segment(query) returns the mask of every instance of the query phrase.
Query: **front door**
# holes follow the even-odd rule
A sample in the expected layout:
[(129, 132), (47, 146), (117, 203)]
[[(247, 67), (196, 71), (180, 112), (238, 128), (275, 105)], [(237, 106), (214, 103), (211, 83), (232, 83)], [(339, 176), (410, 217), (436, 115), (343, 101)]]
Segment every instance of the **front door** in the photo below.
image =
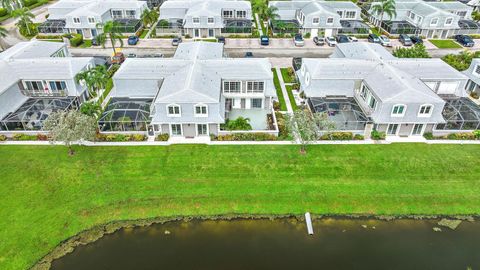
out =
[(387, 135), (389, 135), (396, 136), (398, 133), (399, 128), (399, 124), (389, 124), (387, 130)]
[(95, 29), (91, 29), (91, 33), (92, 37), (96, 37), (98, 34), (97, 30)]
[(208, 33), (209, 37), (215, 37), (215, 33), (214, 29), (208, 29)]
[(200, 36), (200, 29), (194, 29), (194, 38), (199, 38)]
[(412, 136), (419, 136), (423, 135), (424, 125), (425, 124), (414, 124), (412, 131)]

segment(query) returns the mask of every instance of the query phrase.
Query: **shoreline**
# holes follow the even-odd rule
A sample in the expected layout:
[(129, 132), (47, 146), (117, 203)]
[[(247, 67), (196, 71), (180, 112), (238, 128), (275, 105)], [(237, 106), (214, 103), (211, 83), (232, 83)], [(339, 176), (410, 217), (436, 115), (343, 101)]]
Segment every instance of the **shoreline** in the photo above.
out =
[[(122, 229), (130, 228), (145, 227), (151, 226), (157, 224), (163, 224), (169, 222), (174, 222), (181, 221), (188, 222), (194, 220), (204, 221), (249, 219), (254, 220), (268, 219), (273, 220), (287, 218), (294, 218), (300, 221), (305, 221), (304, 215), (261, 215), (235, 214), (237, 215), (187, 216), (165, 217), (159, 217), (147, 219), (129, 220), (123, 220), (109, 222), (105, 224), (95, 226), (82, 231), (71, 237), (61, 242), (52, 250), (33, 265), (30, 270), (47, 270), (51, 268), (51, 263), (55, 260), (59, 259), (74, 251), (77, 247), (90, 244), (99, 240), (106, 235), (112, 234)], [(480, 217), (480, 215), (371, 215), (349, 214), (345, 215), (331, 214), (312, 214), (312, 220), (325, 218), (346, 219), (372, 219), (388, 221), (404, 219), (415, 220), (432, 220), (441, 219), (456, 220), (474, 222)]]

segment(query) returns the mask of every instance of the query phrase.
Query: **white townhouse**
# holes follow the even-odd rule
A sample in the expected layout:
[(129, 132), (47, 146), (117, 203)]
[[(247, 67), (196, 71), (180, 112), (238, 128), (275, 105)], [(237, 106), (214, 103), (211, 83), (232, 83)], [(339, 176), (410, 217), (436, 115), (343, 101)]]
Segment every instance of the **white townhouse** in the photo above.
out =
[(88, 92), (86, 86), (77, 84), (74, 78), (76, 74), (95, 65), (93, 57), (71, 57), (64, 43), (39, 41), (31, 41), (19, 43), (0, 54), (0, 132), (31, 131), (39, 131), (42, 127), (42, 123), (52, 111), (78, 108), (80, 104), (88, 98)]
[[(384, 21), (381, 27), (391, 34), (415, 34), (431, 38), (440, 38), (444, 39), (452, 36), (456, 34), (471, 34), (480, 33), (480, 25), (472, 20), (471, 15), (473, 8), (457, 1), (428, 2), (420, 0), (396, 0), (396, 15), (393, 19), (384, 14)], [(370, 8), (370, 21), (374, 24), (378, 26), (380, 19), (380, 14), (376, 13)], [(377, 4), (372, 2), (372, 6)]]
[(179, 33), (183, 35), (188, 35), (194, 38), (210, 38), (223, 35), (243, 33), (247, 34), (251, 34), (252, 22), (252, 16), (251, 5), (249, 1), (233, 0), (170, 0), (163, 3), (160, 8), (160, 21), (157, 27), (157, 33)]
[(332, 36), (341, 33), (368, 33), (369, 27), (362, 21), (361, 14), (361, 9), (355, 4), (349, 1), (298, 1), (293, 0), (289, 1), (270, 1), (269, 6), (278, 8), (277, 14), (280, 16), (277, 20), (286, 23), (291, 23), (297, 25), (299, 29), (302, 33), (311, 33), (311, 37), (320, 36)]
[(301, 88), (308, 100), (309, 109), (316, 112), (327, 113), (330, 119), (336, 123), (336, 129), (362, 134), (369, 134), (372, 129), (385, 132), (389, 136), (422, 136), (426, 131), (439, 135), (474, 130), (480, 128), (480, 107), (472, 102), (465, 91), (467, 77), (439, 59), (424, 59), (396, 58), (380, 45), (359, 42), (339, 44), (329, 59), (304, 59), (301, 67), (297, 74), (301, 84)]
[(179, 46), (173, 58), (128, 58), (114, 76), (114, 87), (111, 93), (112, 99), (98, 122), (101, 132), (144, 132), (148, 130), (150, 135), (166, 133), (175, 136), (189, 138), (230, 133), (221, 126), (227, 119), (234, 120), (240, 117), (249, 118), (253, 132), (278, 134), (273, 111), (273, 101), (276, 97), (270, 62), (266, 59), (235, 59), (223, 57), (223, 44), (207, 42), (185, 42)]
[(127, 33), (134, 33), (138, 31), (142, 24), (140, 20), (142, 12), (147, 9), (147, 2), (134, 0), (61, 0), (48, 7), (49, 18), (38, 27), (40, 33), (49, 34), (72, 33), (82, 34), (85, 39), (90, 39), (100, 34), (102, 30), (97, 25), (113, 20), (120, 23), (122, 32)]

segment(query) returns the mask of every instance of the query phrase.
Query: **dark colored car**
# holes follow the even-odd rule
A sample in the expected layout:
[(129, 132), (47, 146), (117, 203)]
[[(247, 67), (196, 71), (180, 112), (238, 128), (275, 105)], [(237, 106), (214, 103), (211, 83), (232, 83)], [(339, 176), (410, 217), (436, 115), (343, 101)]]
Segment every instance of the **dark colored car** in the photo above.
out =
[(303, 38), (302, 34), (296, 33), (298, 34), (295, 34), (294, 38), (293, 42), (294, 40), (294, 45), (300, 47), (304, 46), (305, 44), (305, 42)]
[(423, 41), (421, 37), (417, 36), (410, 36), (410, 38), (413, 44), (423, 44)]
[(264, 35), (260, 37), (260, 41), (261, 45), (267, 46), (268, 44), (269, 46), (269, 37), (265, 35)]
[(112, 57), (111, 61), (113, 65), (114, 64), (120, 64), (124, 62), (125, 61), (125, 57), (123, 53), (122, 52), (118, 52), (113, 56)]
[(380, 41), (379, 37), (375, 34), (369, 34), (368, 37), (368, 42), (375, 43), (380, 43)]
[(348, 37), (349, 36), (343, 35), (338, 35), (336, 38), (337, 43), (349, 43), (350, 41)]
[(139, 39), (137, 36), (129, 36), (128, 39), (128, 45), (136, 45), (138, 43)]
[(466, 47), (472, 47), (476, 44), (475, 43), (471, 37), (467, 35), (456, 35), (455, 38), (455, 40), (463, 46)]
[(225, 37), (221, 36), (217, 38), (217, 40), (220, 44), (221, 43), (225, 44), (226, 42)]
[(99, 46), (100, 45), (96, 38), (93, 38), (91, 44), (92, 42), (92, 46)]
[(401, 34), (400, 36), (399, 34), (399, 40), (401, 44), (405, 46), (409, 46), (413, 45), (413, 43), (409, 36), (405, 34)]
[(182, 38), (180, 37), (174, 37), (172, 40), (172, 46), (177, 46), (182, 42)]
[(322, 37), (315, 37), (314, 36), (313, 41), (316, 44), (314, 45), (320, 46), (324, 46), (325, 44), (325, 39)]
[(253, 53), (251, 52), (246, 52), (244, 57), (247, 58), (253, 58)]
[(292, 65), (295, 71), (299, 70), (301, 68), (302, 62), (302, 58), (300, 57), (293, 57), (292, 61)]

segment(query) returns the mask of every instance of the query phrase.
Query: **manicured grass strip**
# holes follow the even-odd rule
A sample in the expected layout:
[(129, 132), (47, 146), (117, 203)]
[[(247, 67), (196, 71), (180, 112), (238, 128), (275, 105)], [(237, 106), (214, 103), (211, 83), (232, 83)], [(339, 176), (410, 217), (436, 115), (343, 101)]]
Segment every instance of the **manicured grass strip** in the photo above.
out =
[(287, 111), (287, 109), (285, 99), (282, 92), (279, 80), (277, 73), (275, 69), (272, 69), (272, 71), (274, 75), (274, 83), (276, 90), (277, 97), (280, 104), (280, 110), (283, 111)]
[(105, 90), (102, 94), (102, 96), (100, 96), (98, 100), (98, 104), (101, 105), (112, 89), (113, 87), (113, 79), (111, 78), (110, 77), (106, 85)]
[(88, 48), (92, 46), (92, 40), (84, 40), (80, 46), (78, 47), (83, 48)]
[(289, 73), (288, 68), (282, 68), (280, 69), (281, 71), (282, 77), (285, 83), (291, 83), (295, 82), (295, 78), (294, 76), (290, 76)]
[(293, 110), (294, 111), (298, 109), (292, 90), (292, 86), (290, 85), (286, 85), (286, 88), (290, 102), (291, 106)]
[(462, 48), (462, 46), (454, 41), (452, 40), (434, 40), (430, 39), (429, 41), (438, 48), (443, 49), (451, 49)]
[(139, 38), (143, 39), (144, 38), (145, 38), (148, 33), (149, 29), (146, 29), (142, 30), (142, 31)]
[(28, 268), (63, 240), (93, 226), (115, 220), (127, 220), (180, 215), (261, 214), (303, 214), (306, 210), (316, 214), (375, 214), (379, 215), (428, 214), (435, 215), (480, 214), (480, 147), (476, 145), (391, 144), (387, 145), (327, 145), (309, 146), (305, 155), (299, 154), (299, 147), (294, 145), (276, 146), (261, 146), (257, 145), (231, 146), (180, 145), (165, 147), (77, 147), (75, 156), (68, 156), (66, 148), (61, 146), (0, 146), (1, 165), (0, 206), (0, 270), (22, 270)]

